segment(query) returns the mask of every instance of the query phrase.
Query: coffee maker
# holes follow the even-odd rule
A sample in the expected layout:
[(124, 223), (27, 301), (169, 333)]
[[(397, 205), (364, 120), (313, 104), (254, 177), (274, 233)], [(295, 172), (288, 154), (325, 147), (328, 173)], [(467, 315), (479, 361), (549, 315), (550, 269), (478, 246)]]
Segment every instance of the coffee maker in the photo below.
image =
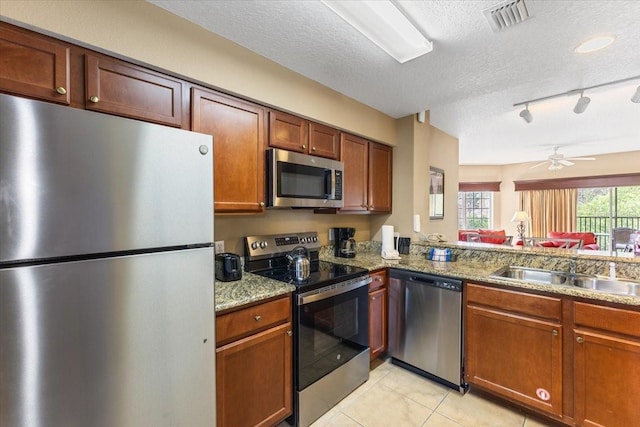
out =
[(355, 234), (355, 228), (349, 227), (345, 227), (343, 228), (333, 228), (333, 234), (335, 239), (334, 246), (334, 256), (338, 257), (349, 258), (354, 258), (356, 255), (356, 242), (354, 238)]

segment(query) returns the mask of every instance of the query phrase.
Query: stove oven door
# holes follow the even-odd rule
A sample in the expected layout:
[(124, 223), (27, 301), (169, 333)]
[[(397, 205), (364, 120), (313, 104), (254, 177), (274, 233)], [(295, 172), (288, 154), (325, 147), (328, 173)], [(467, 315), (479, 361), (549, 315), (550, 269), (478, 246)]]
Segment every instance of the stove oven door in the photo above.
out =
[(296, 389), (301, 391), (357, 356), (368, 348), (368, 284), (371, 279), (367, 277), (347, 284), (340, 284), (307, 293), (303, 293), (298, 296), (297, 313), (298, 322), (296, 351), (297, 355), (297, 372)]

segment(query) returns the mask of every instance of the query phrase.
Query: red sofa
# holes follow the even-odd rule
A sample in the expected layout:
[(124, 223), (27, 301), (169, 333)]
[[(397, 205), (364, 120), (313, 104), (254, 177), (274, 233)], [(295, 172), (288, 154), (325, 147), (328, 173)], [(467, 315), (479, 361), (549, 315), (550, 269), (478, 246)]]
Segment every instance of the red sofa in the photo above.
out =
[(467, 235), (471, 234), (475, 235), (479, 233), (481, 242), (485, 243), (504, 244), (507, 237), (504, 229), (500, 230), (482, 229), (458, 229), (458, 241), (468, 241)]
[[(594, 233), (590, 232), (561, 232), (553, 231), (547, 233), (547, 238), (552, 239), (581, 239), (583, 243), (581, 249), (586, 250), (599, 250), (600, 248), (598, 244)], [(552, 240), (542, 242), (541, 246), (546, 247), (561, 247), (565, 242), (554, 242)], [(515, 245), (522, 246), (522, 241), (518, 240)]]
[(566, 239), (581, 239), (583, 242), (582, 249), (591, 250), (599, 250), (600, 248), (597, 242), (595, 234), (591, 232), (564, 232), (552, 231), (547, 233), (547, 237), (551, 238)]

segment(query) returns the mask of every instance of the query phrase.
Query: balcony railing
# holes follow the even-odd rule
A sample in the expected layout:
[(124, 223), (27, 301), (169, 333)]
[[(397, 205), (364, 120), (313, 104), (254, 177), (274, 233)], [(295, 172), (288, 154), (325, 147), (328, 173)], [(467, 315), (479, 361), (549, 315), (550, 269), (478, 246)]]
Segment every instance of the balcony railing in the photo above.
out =
[(607, 216), (577, 216), (577, 231), (592, 232), (596, 235), (598, 246), (599, 244), (601, 250), (609, 250), (610, 242), (610, 233), (612, 228), (625, 227), (640, 230), (640, 217), (618, 217), (610, 218)]

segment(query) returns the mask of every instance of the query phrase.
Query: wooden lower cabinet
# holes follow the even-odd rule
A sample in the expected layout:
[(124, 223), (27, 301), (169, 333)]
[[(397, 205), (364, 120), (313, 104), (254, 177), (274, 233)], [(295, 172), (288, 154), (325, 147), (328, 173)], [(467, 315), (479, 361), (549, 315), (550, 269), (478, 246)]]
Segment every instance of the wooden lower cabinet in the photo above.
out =
[[(217, 427), (271, 426), (279, 423), (292, 413), (292, 329), (290, 296), (219, 316), (223, 320), (216, 324), (217, 341), (219, 346), (216, 351), (216, 396)], [(234, 341), (221, 345), (233, 336)]]
[(574, 386), (576, 423), (581, 426), (595, 426), (622, 427), (636, 425), (640, 422), (640, 338), (640, 313), (632, 311), (583, 303), (575, 303), (575, 327), (573, 332), (574, 354)]
[(527, 405), (554, 416), (558, 419), (562, 418), (563, 366), (561, 308), (562, 303), (560, 299), (492, 288), (468, 283), (466, 291), (467, 304), (465, 313), (466, 369), (466, 381), (498, 395)]
[(388, 305), (387, 276), (386, 269), (372, 274), (372, 281), (369, 285), (369, 334), (370, 360), (374, 359), (387, 350), (387, 335), (388, 313), (387, 309)]

